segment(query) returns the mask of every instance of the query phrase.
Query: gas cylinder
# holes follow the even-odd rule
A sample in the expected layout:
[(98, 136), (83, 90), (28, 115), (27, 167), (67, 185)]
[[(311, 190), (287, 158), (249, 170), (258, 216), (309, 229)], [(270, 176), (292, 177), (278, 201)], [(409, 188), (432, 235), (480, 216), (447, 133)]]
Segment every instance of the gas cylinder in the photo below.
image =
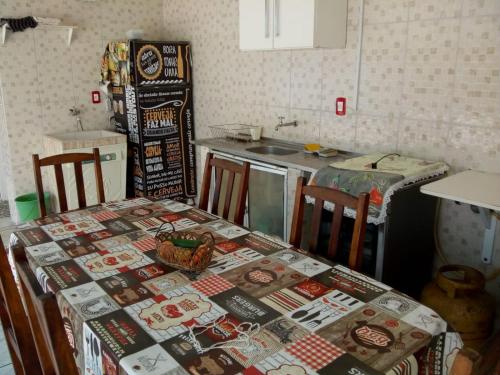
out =
[(431, 308), (447, 321), (451, 327), (461, 335), (465, 347), (469, 347), (477, 350), (490, 335), (492, 331), (495, 313), (495, 299), (484, 290), (485, 278), (481, 272), (473, 268), (461, 265), (446, 265), (439, 269), (435, 280), (426, 286), (422, 293), (421, 302)]

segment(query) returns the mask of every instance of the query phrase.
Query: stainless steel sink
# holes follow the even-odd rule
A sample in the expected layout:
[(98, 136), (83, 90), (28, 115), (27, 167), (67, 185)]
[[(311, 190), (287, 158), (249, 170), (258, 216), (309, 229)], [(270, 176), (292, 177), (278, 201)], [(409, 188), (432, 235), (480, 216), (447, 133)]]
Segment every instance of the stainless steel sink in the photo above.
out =
[(271, 146), (261, 146), (248, 148), (246, 149), (247, 151), (259, 154), (272, 155), (289, 155), (294, 154), (299, 152), (297, 151), (292, 149), (275, 146), (269, 145)]

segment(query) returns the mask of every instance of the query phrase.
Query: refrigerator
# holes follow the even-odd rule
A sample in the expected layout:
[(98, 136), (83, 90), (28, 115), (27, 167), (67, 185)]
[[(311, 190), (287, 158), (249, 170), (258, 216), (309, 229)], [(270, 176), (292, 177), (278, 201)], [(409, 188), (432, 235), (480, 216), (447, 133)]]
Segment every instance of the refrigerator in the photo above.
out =
[(184, 42), (144, 41), (134, 40), (121, 48), (108, 48), (112, 52), (108, 57), (112, 60), (109, 80), (112, 87), (112, 102), (116, 131), (128, 135), (127, 197), (151, 197), (159, 199), (173, 199), (185, 201), (197, 195), (195, 149), (191, 142), (194, 138), (194, 121), (191, 70), (192, 66), (190, 43)]

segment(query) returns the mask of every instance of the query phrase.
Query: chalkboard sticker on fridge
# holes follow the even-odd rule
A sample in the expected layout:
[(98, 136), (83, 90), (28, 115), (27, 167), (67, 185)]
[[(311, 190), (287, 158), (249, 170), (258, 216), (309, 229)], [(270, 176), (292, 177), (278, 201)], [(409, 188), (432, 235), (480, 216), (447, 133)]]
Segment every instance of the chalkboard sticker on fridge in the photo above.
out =
[(188, 43), (130, 41), (131, 84), (124, 87), (113, 87), (113, 107), (117, 131), (128, 134), (128, 142), (127, 197), (142, 196), (183, 200), (197, 195), (195, 150), (191, 142), (194, 138), (194, 121), (192, 92), (190, 47)]
[(173, 84), (191, 84), (191, 55), (189, 43), (150, 42), (146, 41), (130, 41), (130, 63), (132, 75), (132, 83), (137, 86)]
[[(192, 106), (192, 93), (190, 87), (179, 87), (174, 90), (163, 86), (137, 88), (137, 103), (139, 139), (139, 146), (134, 148), (134, 179), (136, 195), (160, 198), (181, 199), (196, 196), (196, 185), (195, 152), (194, 147), (190, 142), (194, 136)], [(129, 134), (131, 142), (135, 138), (134, 134)]]

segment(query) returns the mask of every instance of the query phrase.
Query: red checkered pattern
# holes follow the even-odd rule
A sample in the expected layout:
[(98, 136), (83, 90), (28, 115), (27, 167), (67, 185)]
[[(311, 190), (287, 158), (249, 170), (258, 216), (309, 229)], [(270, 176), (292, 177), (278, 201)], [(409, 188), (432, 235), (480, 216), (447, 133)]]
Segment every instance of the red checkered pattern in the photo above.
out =
[(346, 352), (344, 351), (316, 334), (311, 334), (301, 339), (284, 349), (290, 354), (309, 366), (314, 370), (318, 370), (324, 367)]
[(234, 287), (234, 285), (228, 281), (221, 277), (217, 275), (213, 275), (208, 277), (201, 280), (196, 281), (191, 284), (192, 287), (201, 292), (205, 295), (209, 297), (223, 292)]
[(139, 241), (134, 242), (133, 245), (135, 247), (140, 251), (143, 252), (149, 251), (155, 249), (156, 245), (156, 242), (154, 237), (150, 237)]
[(163, 223), (163, 222), (155, 218), (147, 218), (149, 219), (145, 219), (135, 222), (134, 224), (139, 227), (146, 230), (151, 228), (155, 228), (160, 227)]
[(120, 216), (114, 212), (105, 210), (107, 211), (102, 211), (92, 214), (91, 216), (100, 222), (117, 218), (121, 217)]

